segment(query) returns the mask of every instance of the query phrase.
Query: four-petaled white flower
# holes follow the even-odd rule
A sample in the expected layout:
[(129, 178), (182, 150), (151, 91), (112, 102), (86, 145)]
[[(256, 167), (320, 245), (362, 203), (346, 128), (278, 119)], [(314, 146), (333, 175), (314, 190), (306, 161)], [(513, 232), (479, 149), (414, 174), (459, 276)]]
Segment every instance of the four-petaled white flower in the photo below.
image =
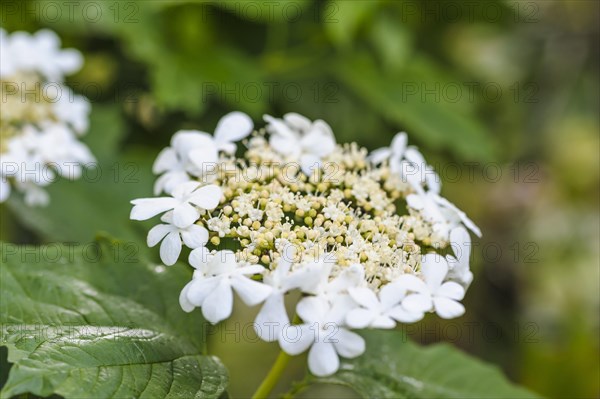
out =
[(170, 194), (179, 184), (190, 180), (190, 176), (201, 177), (214, 171), (219, 158), (219, 150), (232, 155), (236, 149), (236, 142), (246, 137), (252, 132), (253, 123), (249, 116), (240, 112), (231, 112), (220, 119), (215, 130), (214, 136), (204, 132), (193, 130), (183, 130), (176, 133), (171, 140), (171, 146), (164, 149), (158, 156), (153, 166), (153, 173), (162, 174), (157, 180), (154, 187), (154, 191), (157, 196), (162, 191)]
[(164, 264), (170, 266), (176, 262), (181, 252), (182, 246), (182, 241), (189, 248), (194, 249), (205, 246), (209, 238), (209, 233), (207, 229), (202, 226), (194, 224), (184, 228), (179, 228), (173, 224), (173, 212), (169, 211), (160, 218), (166, 224), (159, 224), (155, 226), (148, 232), (147, 243), (148, 247), (153, 247), (162, 240), (160, 248), (160, 257)]
[(172, 197), (144, 198), (132, 200), (131, 202), (134, 206), (131, 211), (130, 218), (134, 220), (146, 220), (158, 214), (166, 211), (173, 210), (172, 220), (174, 225), (179, 228), (187, 228), (200, 218), (200, 209), (205, 210), (211, 210), (217, 207), (223, 192), (220, 187), (211, 184), (201, 187), (200, 183), (191, 181), (180, 184), (173, 190)]
[(196, 268), (193, 279), (183, 289), (180, 296), (180, 302), (182, 309), (188, 312), (197, 307), (201, 307), (203, 315), (208, 321), (214, 324), (226, 319), (231, 315), (233, 307), (233, 290), (248, 306), (254, 306), (264, 301), (272, 291), (271, 287), (251, 279), (252, 275), (261, 274), (266, 270), (263, 266), (246, 264), (239, 265), (236, 260), (234, 252), (227, 250), (218, 251), (214, 254), (209, 254), (204, 246), (191, 251), (189, 259), (190, 264)]
[(365, 287), (351, 288), (348, 290), (351, 297), (361, 307), (350, 310), (346, 317), (346, 322), (350, 327), (362, 329), (367, 327), (389, 329), (395, 327), (397, 321), (407, 323), (415, 322), (423, 318), (424, 312), (412, 312), (404, 308), (401, 303), (406, 295), (407, 289), (400, 284), (394, 283), (387, 283), (379, 292), (378, 296), (370, 289)]
[(390, 171), (400, 177), (416, 191), (421, 193), (423, 184), (426, 184), (429, 190), (433, 192), (439, 193), (440, 189), (440, 178), (430, 166), (426, 162), (424, 158), (415, 146), (407, 146), (408, 139), (405, 132), (400, 132), (394, 136), (390, 147), (384, 147), (373, 151), (369, 156), (370, 161), (376, 165), (388, 160)]
[(290, 272), (294, 255), (294, 247), (288, 244), (285, 248), (276, 268), (263, 276), (263, 283), (273, 288), (272, 292), (266, 300), (255, 320), (254, 328), (258, 336), (265, 341), (270, 342), (277, 340), (279, 337), (283, 327), (290, 322), (285, 308), (284, 297), (285, 293), (297, 288), (305, 291), (317, 283), (322, 271), (315, 267), (311, 268), (304, 267)]
[(296, 308), (297, 313), (304, 323), (298, 325), (288, 325), (282, 331), (279, 341), (282, 350), (291, 355), (297, 355), (311, 347), (308, 357), (308, 363), (310, 371), (317, 376), (327, 376), (336, 372), (339, 368), (339, 356), (347, 358), (353, 358), (362, 354), (365, 349), (364, 339), (359, 335), (347, 329), (344, 323), (345, 314), (355, 305), (348, 296), (333, 303), (319, 297), (306, 297), (299, 302)]
[(323, 159), (334, 151), (336, 143), (331, 127), (327, 123), (322, 120), (311, 121), (305, 117), (296, 113), (289, 113), (284, 115), (283, 120), (272, 117), (268, 115), (264, 116), (265, 121), (268, 122), (266, 129), (271, 134), (269, 142), (273, 149), (290, 160), (299, 162), (302, 170), (306, 175), (310, 176), (315, 168), (321, 168)]
[(458, 302), (463, 299), (465, 292), (464, 288), (458, 283), (451, 281), (444, 282), (449, 268), (447, 260), (442, 256), (438, 254), (428, 254), (423, 256), (421, 266), (421, 271), (424, 281), (413, 275), (406, 274), (399, 277), (395, 282), (411, 292), (401, 302), (403, 307), (411, 313), (426, 312), (434, 310), (441, 318), (448, 319), (458, 317), (462, 315), (465, 310), (463, 305)]

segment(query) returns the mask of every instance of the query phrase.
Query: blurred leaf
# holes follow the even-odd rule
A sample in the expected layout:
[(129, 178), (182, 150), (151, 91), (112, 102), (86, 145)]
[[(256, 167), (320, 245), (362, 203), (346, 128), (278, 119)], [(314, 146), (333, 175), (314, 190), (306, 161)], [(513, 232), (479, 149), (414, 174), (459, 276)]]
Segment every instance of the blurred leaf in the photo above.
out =
[(332, 42), (338, 46), (348, 48), (353, 41), (360, 26), (372, 13), (380, 4), (379, 0), (338, 1), (330, 0), (324, 6), (321, 12), (325, 29)]
[(138, 257), (119, 241), (102, 241), (93, 246), (62, 246), (22, 247), (5, 243), (1, 244), (1, 281), (0, 322), (2, 326), (1, 344), (9, 347), (9, 361), (14, 362), (7, 383), (2, 389), (2, 398), (29, 392), (43, 396), (55, 393), (68, 397), (191, 397), (218, 398), (227, 385), (227, 371), (216, 358), (202, 355), (204, 351), (204, 337), (201, 318), (198, 313), (188, 314), (179, 309), (178, 293), (191, 276), (185, 268), (159, 268)]
[(492, 159), (493, 151), (491, 141), (484, 127), (471, 115), (463, 115), (457, 111), (457, 104), (447, 103), (438, 89), (433, 88), (433, 94), (438, 97), (431, 101), (427, 101), (428, 97), (423, 97), (423, 88), (431, 87), (435, 82), (426, 82), (419, 78), (412, 79), (410, 75), (403, 73), (398, 76), (384, 76), (367, 57), (355, 57), (347, 62), (338, 63), (335, 69), (340, 79), (386, 118), (400, 125), (411, 135), (417, 137), (431, 147), (438, 149), (446, 148), (462, 158), (484, 160)]
[(413, 39), (412, 35), (407, 28), (392, 17), (387, 14), (380, 14), (370, 30), (372, 43), (378, 52), (383, 61), (385, 67), (390, 70), (401, 67), (407, 60), (410, 54), (413, 50)]
[(396, 399), (409, 398), (413, 399), (438, 398), (455, 398), (459, 399), (474, 398), (480, 399), (487, 398), (534, 398), (538, 396), (522, 388), (515, 386), (508, 382), (498, 369), (468, 356), (446, 344), (438, 344), (422, 347), (407, 340), (402, 333), (391, 331), (363, 331), (363, 335), (367, 343), (367, 352), (356, 359), (343, 361), (338, 372), (334, 376), (321, 378), (311, 377), (310, 381), (314, 383), (327, 383), (340, 384), (352, 388), (365, 398), (391, 398)]

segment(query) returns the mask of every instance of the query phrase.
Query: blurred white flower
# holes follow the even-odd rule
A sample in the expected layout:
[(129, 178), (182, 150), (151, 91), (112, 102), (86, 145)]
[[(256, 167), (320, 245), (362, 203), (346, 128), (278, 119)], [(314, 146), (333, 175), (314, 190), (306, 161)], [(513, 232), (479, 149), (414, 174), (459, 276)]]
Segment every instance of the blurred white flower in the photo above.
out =
[[(5, 201), (11, 192), (11, 185), (24, 194), (25, 203), (31, 206), (48, 204), (49, 196), (43, 188), (53, 181), (57, 175), (70, 179), (80, 178), (83, 167), (96, 161), (86, 145), (79, 141), (77, 136), (82, 135), (88, 129), (90, 106), (86, 98), (75, 94), (61, 83), (66, 75), (74, 72), (82, 66), (83, 58), (77, 50), (60, 50), (60, 41), (53, 31), (42, 30), (32, 35), (25, 32), (16, 32), (10, 35), (0, 28), (0, 78), (3, 83), (11, 83), (16, 89), (4, 94), (0, 131), (2, 132), (2, 146), (0, 146), (1, 182), (0, 202)], [(51, 98), (46, 89), (53, 89), (58, 97)]]
[(319, 120), (312, 122), (305, 117), (296, 113), (289, 113), (284, 115), (284, 119), (278, 119), (268, 115), (264, 115), (264, 120), (268, 123), (266, 127), (267, 131), (271, 134), (269, 142), (273, 149), (290, 160), (299, 162), (302, 170), (306, 175), (310, 176), (313, 172), (314, 167), (318, 169), (322, 167), (322, 160), (334, 151), (336, 144), (334, 136), (330, 126), (326, 122)]
[(0, 57), (2, 61), (0, 65), (0, 78), (6, 78), (18, 72), (27, 72), (38, 73), (48, 80), (59, 82), (63, 80), (65, 75), (71, 74), (80, 69), (83, 64), (83, 59), (79, 51), (72, 49), (60, 49), (60, 40), (54, 32), (46, 29), (41, 30), (33, 34), (20, 31), (9, 35), (2, 29), (0, 33)]

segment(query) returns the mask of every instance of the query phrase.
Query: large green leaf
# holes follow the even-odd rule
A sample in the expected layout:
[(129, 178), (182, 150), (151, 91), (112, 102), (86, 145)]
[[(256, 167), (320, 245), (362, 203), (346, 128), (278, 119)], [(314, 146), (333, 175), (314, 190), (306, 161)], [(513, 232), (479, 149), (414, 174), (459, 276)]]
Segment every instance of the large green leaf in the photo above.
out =
[(343, 362), (339, 372), (328, 378), (311, 378), (311, 382), (340, 384), (352, 388), (365, 398), (391, 398), (395, 399), (412, 398), (458, 398), (462, 399), (471, 398), (483, 399), (488, 398), (508, 399), (535, 398), (536, 395), (507, 381), (498, 368), (486, 364), (465, 354), (446, 344), (437, 344), (423, 347), (411, 342), (401, 332), (387, 331), (365, 331), (363, 335), (367, 342), (367, 352), (356, 359)]
[[(461, 158), (481, 160), (493, 160), (493, 149), (491, 136), (486, 129), (467, 108), (471, 105), (468, 92), (455, 81), (445, 79), (433, 75), (432, 71), (425, 75), (417, 71), (428, 64), (422, 60), (414, 60), (413, 68), (407, 68), (394, 75), (384, 75), (368, 57), (354, 56), (335, 65), (334, 73), (383, 117), (399, 125), (411, 134), (426, 143), (432, 148), (447, 149), (453, 152)], [(458, 86), (462, 91), (453, 92)]]
[(2, 328), (0, 343), (9, 347), (9, 361), (14, 363), (2, 392), (2, 398), (27, 392), (44, 396), (54, 393), (67, 397), (219, 397), (227, 386), (227, 372), (218, 359), (204, 355), (205, 344), (202, 318), (198, 313), (186, 314), (178, 308), (178, 293), (190, 277), (188, 270), (154, 265), (136, 256), (134, 250), (122, 242), (104, 240), (85, 246), (53, 245), (38, 247), (2, 243), (0, 253), (1, 260), (0, 321)]

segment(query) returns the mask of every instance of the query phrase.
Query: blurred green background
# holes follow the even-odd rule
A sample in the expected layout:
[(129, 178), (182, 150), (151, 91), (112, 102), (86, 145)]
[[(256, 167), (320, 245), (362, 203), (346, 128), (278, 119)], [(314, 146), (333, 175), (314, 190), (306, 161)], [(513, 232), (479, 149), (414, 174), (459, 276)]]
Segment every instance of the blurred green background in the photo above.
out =
[[(248, 112), (259, 126), (263, 113), (278, 115), (292, 111), (329, 121), (339, 142), (355, 141), (371, 149), (388, 144), (395, 133), (403, 129), (443, 177), (443, 194), (469, 213), (485, 234), (475, 244), (472, 258), (475, 280), (466, 298), (467, 315), (447, 323), (433, 316), (404, 330), (414, 339), (425, 343), (446, 340), (483, 359), (498, 364), (511, 379), (550, 398), (599, 397), (600, 315), (599, 116), (599, 3), (595, 1), (266, 1), (94, 1), (3, 1), (0, 23), (8, 32), (48, 27), (58, 32), (66, 46), (81, 49), (86, 61), (84, 68), (67, 82), (93, 102), (92, 128), (86, 139), (100, 162), (101, 177), (52, 184), (50, 208), (33, 210), (24, 208), (16, 195), (1, 209), (1, 240), (15, 242), (84, 241), (100, 230), (125, 239), (144, 242), (145, 227), (128, 221), (129, 199), (152, 194), (151, 162), (179, 128), (195, 128), (211, 132), (220, 116), (233, 109)], [(221, 357), (231, 372), (231, 397), (249, 396), (276, 357), (277, 345), (258, 342), (248, 326), (256, 310), (237, 307), (234, 318), (210, 331), (209, 351)], [(304, 374), (305, 359), (295, 359), (278, 389), (280, 394)], [(352, 392), (320, 386), (304, 395), (352, 396)], [(57, 229), (50, 219), (65, 221)]]

